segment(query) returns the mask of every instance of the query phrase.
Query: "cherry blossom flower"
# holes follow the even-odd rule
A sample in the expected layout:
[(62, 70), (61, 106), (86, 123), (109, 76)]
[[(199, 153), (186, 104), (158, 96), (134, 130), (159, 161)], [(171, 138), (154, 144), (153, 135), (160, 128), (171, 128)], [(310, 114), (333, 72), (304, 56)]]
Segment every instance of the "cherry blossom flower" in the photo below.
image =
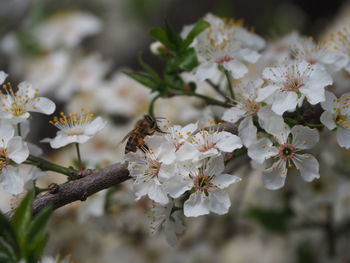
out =
[(277, 132), (275, 129), (282, 126), (284, 122), (283, 118), (272, 112), (270, 107), (261, 102), (257, 101), (258, 90), (263, 86), (263, 79), (259, 79), (254, 81), (249, 81), (246, 83), (241, 82), (235, 89), (235, 95), (234, 106), (224, 112), (222, 119), (225, 121), (235, 123), (241, 120), (238, 129), (238, 134), (245, 146), (248, 147), (257, 141), (256, 135), (257, 129), (253, 123), (253, 116), (257, 115), (260, 126), (269, 133)]
[(339, 99), (331, 92), (326, 91), (326, 101), (321, 103), (322, 108), (325, 110), (322, 114), (320, 118), (321, 122), (329, 129), (332, 130), (336, 128), (336, 136), (338, 144), (342, 147), (349, 149), (350, 147), (350, 112), (349, 107), (350, 93), (343, 94)]
[(24, 121), (30, 117), (30, 112), (37, 112), (42, 113), (48, 115), (52, 114), (55, 110), (55, 104), (50, 99), (43, 97), (37, 97), (38, 93), (38, 89), (34, 89), (31, 84), (25, 82), (21, 82), (18, 86), (18, 91), (14, 92), (10, 84), (8, 83), (4, 84), (2, 89), (6, 90), (0, 94), (0, 117), (8, 120), (14, 124)]
[(7, 75), (4, 71), (0, 71), (0, 85), (3, 84), (6, 79), (8, 75), (8, 73)]
[(294, 62), (285, 66), (268, 68), (263, 71), (263, 78), (267, 80), (265, 86), (258, 91), (258, 96), (257, 101), (264, 101), (272, 106), (272, 109), (276, 114), (281, 115), (287, 111), (294, 111), (297, 105), (300, 105), (306, 96), (308, 102), (313, 105), (325, 100), (325, 87), (333, 83), (331, 76), (323, 69), (310, 64), (305, 61), (300, 62)]
[(86, 109), (81, 109), (81, 113), (73, 113), (66, 115), (62, 112), (59, 117), (54, 117), (50, 123), (59, 128), (55, 138), (46, 138), (41, 141), (44, 142), (49, 142), (51, 147), (55, 149), (65, 146), (71, 143), (84, 143), (91, 139), (94, 135), (105, 127), (106, 123), (101, 117), (94, 118), (93, 114), (89, 111), (84, 110)]
[(17, 169), (10, 163), (13, 162), (19, 164), (25, 161), (29, 155), (28, 145), (24, 142), (20, 136), (15, 136), (15, 130), (11, 124), (2, 120), (0, 123), (0, 183), (4, 188), (7, 191), (14, 194), (18, 194), (19, 190), (24, 186), (23, 178), (20, 178)]
[(224, 152), (231, 152), (242, 147), (242, 143), (241, 139), (237, 136), (229, 132), (225, 131), (219, 131), (213, 124), (213, 127), (208, 129), (209, 130), (203, 129), (188, 138), (182, 147), (177, 151), (178, 161), (194, 160), (194, 161), (203, 159), (212, 156), (217, 156)]
[(234, 79), (238, 79), (244, 76), (248, 72), (247, 63), (256, 63), (260, 56), (257, 50), (262, 49), (266, 42), (258, 36), (246, 30), (241, 26), (241, 22), (225, 21), (210, 14), (203, 18), (210, 23), (210, 27), (199, 35), (195, 46), (200, 64), (197, 69), (196, 76), (200, 80), (215, 78), (218, 72), (218, 66), (221, 66), (227, 70), (230, 71)]
[(348, 62), (348, 57), (344, 54), (338, 50), (334, 50), (329, 44), (325, 43), (316, 44), (312, 39), (308, 38), (309, 39), (303, 39), (292, 46), (292, 55), (295, 60), (300, 61), (306, 61), (312, 65), (318, 65), (325, 68), (328, 71), (333, 72), (338, 71), (345, 66)]
[(188, 217), (195, 217), (213, 212), (219, 214), (226, 214), (231, 204), (228, 194), (222, 190), (228, 187), (228, 186), (241, 180), (239, 177), (224, 173), (224, 165), (223, 156), (221, 156), (209, 158), (196, 163), (189, 162), (185, 164), (182, 169), (186, 170), (188, 174), (180, 176), (180, 175), (171, 178), (166, 184), (166, 188), (169, 195), (175, 198), (179, 197), (185, 192), (189, 190), (191, 194), (188, 200), (185, 201), (184, 206), (184, 214)]
[(292, 168), (294, 163), (295, 168), (299, 171), (303, 180), (309, 182), (319, 177), (319, 165), (317, 160), (312, 154), (302, 154), (299, 152), (308, 149), (309, 149), (316, 145), (319, 140), (319, 135), (317, 130), (299, 125), (295, 125), (292, 129), (286, 126), (284, 130), (278, 134), (274, 134), (276, 141), (274, 145), (268, 138), (261, 139), (257, 144), (250, 147), (249, 152), (250, 150), (249, 156), (254, 160), (261, 162), (272, 157), (273, 163), (271, 167), (263, 171), (263, 182), (266, 188), (273, 190), (279, 189), (284, 186), (285, 180), (287, 175), (288, 169)]
[(345, 71), (350, 74), (350, 28), (349, 26), (345, 26), (338, 31), (336, 33), (332, 34), (332, 44), (334, 48), (342, 53), (347, 56), (347, 60), (344, 67)]
[(167, 205), (161, 205), (153, 202), (151, 211), (150, 212), (150, 220), (151, 218), (150, 229), (152, 235), (153, 235), (162, 229), (165, 234), (167, 242), (172, 246), (176, 246), (177, 242), (177, 236), (183, 233), (185, 229), (183, 222), (181, 218), (181, 214), (180, 210), (173, 211), (174, 206), (174, 202), (170, 201)]
[(34, 29), (34, 35), (38, 40), (39, 44), (45, 49), (50, 50), (62, 45), (71, 48), (77, 46), (82, 40), (88, 36), (94, 35), (101, 31), (102, 25), (101, 21), (96, 17), (88, 13), (79, 11), (67, 11), (63, 12), (57, 13), (51, 17), (44, 23), (40, 24), (37, 28)]
[(125, 158), (128, 162), (128, 169), (134, 181), (134, 190), (138, 201), (142, 196), (146, 195), (154, 201), (163, 205), (168, 203), (169, 201), (167, 194), (163, 188), (163, 184), (167, 179), (176, 174), (175, 159), (176, 159), (175, 150), (175, 146), (170, 142), (166, 140), (164, 136), (147, 136), (145, 139), (145, 143), (149, 149), (144, 153), (139, 151), (135, 153), (131, 152), (126, 155)]

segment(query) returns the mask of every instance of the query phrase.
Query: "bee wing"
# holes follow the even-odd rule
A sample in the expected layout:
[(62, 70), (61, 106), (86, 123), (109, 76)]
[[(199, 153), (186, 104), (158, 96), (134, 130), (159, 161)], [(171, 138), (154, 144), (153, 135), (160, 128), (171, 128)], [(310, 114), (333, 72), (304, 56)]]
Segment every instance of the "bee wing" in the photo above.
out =
[(123, 143), (129, 136), (130, 138), (130, 135), (135, 131), (133, 130), (131, 131), (127, 134), (125, 136), (122, 140), (121, 143)]

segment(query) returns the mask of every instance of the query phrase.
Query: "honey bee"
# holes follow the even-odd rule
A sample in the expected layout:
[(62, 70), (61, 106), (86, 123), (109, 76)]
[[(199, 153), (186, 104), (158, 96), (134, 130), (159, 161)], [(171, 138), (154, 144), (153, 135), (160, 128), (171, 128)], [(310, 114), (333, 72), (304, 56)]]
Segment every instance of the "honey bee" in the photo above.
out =
[(143, 119), (138, 120), (134, 127), (134, 129), (129, 132), (123, 139), (122, 142), (123, 142), (128, 138), (125, 148), (125, 155), (129, 152), (136, 152), (137, 148), (141, 149), (144, 152), (148, 149), (146, 144), (145, 146), (144, 138), (148, 135), (152, 135), (156, 132), (163, 133), (168, 133), (163, 131), (158, 127), (157, 119), (155, 119), (149, 115), (144, 115)]

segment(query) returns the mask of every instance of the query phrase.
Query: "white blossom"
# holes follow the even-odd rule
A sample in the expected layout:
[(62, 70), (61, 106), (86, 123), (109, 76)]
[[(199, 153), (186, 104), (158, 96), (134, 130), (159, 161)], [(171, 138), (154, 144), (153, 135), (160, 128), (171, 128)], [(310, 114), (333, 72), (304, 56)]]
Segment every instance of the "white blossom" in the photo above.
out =
[(300, 173), (303, 180), (309, 182), (319, 177), (319, 166), (318, 162), (314, 156), (310, 154), (301, 154), (300, 152), (304, 150), (309, 149), (316, 145), (319, 140), (319, 135), (317, 130), (299, 125), (295, 125), (292, 129), (286, 126), (284, 130), (277, 134), (274, 134), (276, 140), (275, 144), (266, 138), (260, 139), (257, 144), (253, 145), (248, 149), (250, 157), (254, 160), (261, 163), (270, 158), (273, 162), (271, 167), (263, 171), (263, 182), (266, 188), (273, 190), (279, 189), (284, 186), (284, 185), (288, 170), (294, 166)]
[(29, 155), (28, 145), (24, 142), (20, 136), (15, 136), (15, 130), (11, 124), (2, 120), (0, 123), (0, 183), (6, 191), (13, 194), (17, 194), (22, 191), (25, 183), (24, 179), (19, 173), (16, 167), (15, 167), (10, 163), (13, 162), (19, 164), (25, 161)]
[(163, 136), (147, 136), (145, 139), (145, 143), (149, 149), (144, 152), (135, 152), (137, 153), (129, 152), (125, 157), (128, 162), (128, 169), (134, 181), (134, 189), (137, 199), (137, 200), (146, 195), (154, 201), (163, 205), (168, 203), (169, 199), (164, 189), (163, 184), (166, 180), (173, 176), (177, 173), (175, 163), (176, 156), (175, 153), (175, 146)]
[(339, 99), (331, 92), (326, 91), (326, 101), (320, 104), (325, 111), (322, 114), (320, 118), (321, 122), (329, 129), (332, 130), (336, 128), (336, 136), (338, 144), (342, 147), (349, 149), (350, 147), (350, 112), (349, 107), (350, 93), (343, 94)]
[(65, 146), (71, 143), (84, 143), (91, 139), (94, 135), (105, 127), (106, 123), (101, 117), (94, 118), (93, 114), (89, 111), (82, 109), (80, 113), (73, 113), (66, 115), (62, 112), (59, 117), (54, 117), (50, 123), (59, 128), (59, 130), (54, 138), (46, 138), (41, 141), (44, 142), (49, 142), (51, 147), (55, 149)]
[(314, 105), (325, 100), (325, 87), (333, 83), (332, 78), (324, 69), (312, 65), (304, 61), (300, 62), (294, 62), (285, 66), (268, 68), (263, 71), (263, 78), (268, 82), (258, 92), (258, 96), (257, 101), (264, 101), (272, 106), (272, 109), (276, 114), (281, 115), (287, 111), (294, 111), (297, 105), (301, 105), (305, 97), (310, 104)]
[(152, 208), (150, 212), (150, 220), (151, 218), (150, 228), (151, 234), (155, 234), (162, 229), (165, 234), (167, 242), (172, 246), (176, 246), (177, 242), (177, 236), (183, 233), (185, 229), (181, 216), (181, 212), (178, 209), (173, 211), (174, 207), (174, 202), (170, 201), (167, 205), (161, 205), (154, 202)]
[(221, 66), (231, 73), (234, 79), (242, 78), (248, 71), (247, 64), (252, 63), (252, 64), (256, 63), (260, 56), (260, 55), (257, 51), (263, 48), (265, 44), (264, 40), (258, 36), (244, 29), (239, 22), (229, 21), (225, 21), (210, 14), (208, 14), (204, 19), (210, 23), (210, 27), (203, 32), (197, 37), (197, 41), (195, 46), (200, 64), (197, 70), (196, 75), (199, 80), (212, 79), (218, 74), (218, 66)]
[(239, 177), (224, 173), (224, 166), (223, 155), (202, 160), (197, 163), (189, 162), (184, 164), (184, 165), (181, 169), (188, 172), (172, 178), (166, 183), (166, 188), (170, 196), (176, 198), (182, 195), (186, 191), (190, 190), (191, 196), (184, 202), (184, 214), (188, 217), (195, 217), (213, 212), (219, 214), (226, 214), (231, 204), (228, 194), (223, 189), (227, 188), (228, 186), (241, 180)]
[(15, 93), (9, 83), (3, 85), (4, 92), (1, 93), (0, 98), (0, 117), (8, 120), (14, 124), (24, 121), (30, 117), (30, 112), (37, 112), (42, 113), (48, 115), (52, 114), (55, 110), (56, 106), (50, 99), (43, 97), (37, 97), (38, 93), (38, 89), (34, 89), (31, 84), (26, 82), (22, 82), (17, 86), (18, 90)]

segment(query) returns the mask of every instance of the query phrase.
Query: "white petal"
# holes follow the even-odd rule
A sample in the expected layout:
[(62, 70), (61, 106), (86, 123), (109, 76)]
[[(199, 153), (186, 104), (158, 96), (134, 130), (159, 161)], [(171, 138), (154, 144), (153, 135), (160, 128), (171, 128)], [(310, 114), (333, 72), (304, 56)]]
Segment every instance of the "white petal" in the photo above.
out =
[(278, 134), (282, 132), (285, 128), (285, 125), (283, 117), (276, 114), (272, 111), (270, 107), (266, 106), (265, 106), (261, 108), (257, 114), (259, 119), (258, 120), (261, 127), (267, 132), (271, 134)]
[(291, 133), (293, 137), (292, 142), (292, 143), (296, 148), (303, 149), (309, 149), (315, 146), (319, 141), (319, 133), (317, 129), (312, 129), (308, 127), (300, 125), (296, 125), (291, 129)]
[[(4, 120), (1, 120), (0, 123), (0, 139), (1, 141), (0, 146), (4, 147), (5, 146), (6, 146), (9, 140), (14, 136), (15, 132), (15, 130), (12, 125), (8, 122)], [(5, 145), (2, 145), (3, 144)]]
[(260, 102), (265, 100), (274, 93), (281, 88), (278, 86), (272, 85), (268, 85), (262, 88), (258, 89), (258, 95), (256, 99), (256, 101)]
[(211, 181), (211, 183), (221, 189), (223, 189), (234, 183), (241, 181), (241, 178), (238, 177), (233, 175), (227, 174), (219, 174), (221, 175), (214, 176), (214, 177)]
[(5, 170), (3, 170), (2, 175), (1, 173), (0, 177), (2, 177), (1, 184), (3, 187), (6, 192), (16, 195), (22, 193), (24, 189), (24, 179), (20, 174), (17, 168), (13, 167), (9, 167)]
[(229, 122), (235, 123), (242, 117), (246, 114), (246, 111), (241, 109), (237, 107), (233, 107), (225, 111), (223, 115), (222, 120)]
[(270, 190), (276, 190), (281, 188), (284, 186), (287, 173), (286, 163), (282, 161), (276, 161), (270, 168), (263, 171), (263, 183), (266, 188)]
[(44, 97), (38, 97), (40, 98), (35, 98), (35, 99), (31, 107), (27, 109), (29, 110), (28, 111), (38, 112), (43, 113), (49, 115), (53, 113), (55, 111), (56, 107), (55, 103), (49, 99)]
[(8, 75), (8, 73), (7, 75), (4, 71), (0, 71), (0, 85), (3, 84)]
[(216, 147), (222, 151), (226, 152), (230, 152), (234, 151), (234, 150), (242, 147), (242, 143), (241, 139), (237, 136), (225, 131), (223, 131), (218, 133), (218, 140), (216, 144)]
[(228, 212), (230, 205), (231, 207), (231, 202), (228, 193), (225, 192), (221, 190), (218, 190), (214, 191), (208, 191), (209, 193), (209, 210), (215, 213), (220, 215), (225, 214)]
[(239, 51), (240, 58), (249, 63), (251, 63), (253, 64), (257, 62), (261, 55), (257, 52), (256, 51), (251, 49), (246, 48)]
[(332, 93), (328, 91), (325, 91), (325, 101), (320, 103), (322, 104), (321, 105), (323, 109), (331, 112), (334, 112), (333, 108), (335, 103), (334, 101), (338, 100), (337, 99), (337, 97)]
[(186, 177), (180, 175), (176, 175), (171, 178), (164, 183), (164, 188), (167, 193), (173, 198), (177, 198), (181, 196), (186, 191), (191, 189), (193, 185), (192, 181), (188, 176)]
[(105, 127), (106, 123), (101, 117), (97, 117), (89, 124), (87, 126), (85, 130), (85, 134), (88, 135), (92, 136), (94, 135)]
[(89, 136), (83, 134), (81, 135), (74, 135), (71, 137), (75, 137), (75, 142), (80, 143), (80, 144), (83, 143), (87, 142), (87, 141), (93, 137)]
[(334, 120), (333, 115), (332, 113), (328, 111), (325, 111), (321, 114), (320, 119), (321, 123), (326, 126), (329, 130), (332, 130), (337, 127), (337, 126)]
[(293, 161), (297, 169), (299, 170), (302, 177), (305, 181), (310, 182), (316, 178), (320, 178), (319, 171), (319, 164), (316, 158), (313, 156), (309, 154), (305, 154), (301, 155), (297, 154), (293, 160)]
[(195, 160), (198, 159), (199, 153), (199, 152), (195, 146), (188, 142), (185, 142), (185, 144), (181, 146), (179, 150), (176, 153), (176, 159), (179, 161)]
[(77, 136), (69, 136), (65, 133), (61, 131), (58, 131), (56, 137), (51, 139), (49, 138), (44, 139), (40, 142), (49, 142), (51, 147), (55, 149), (60, 148), (67, 145), (71, 143), (77, 142)]
[(24, 142), (20, 136), (15, 136), (9, 141), (7, 146), (8, 154), (9, 158), (15, 162), (17, 163), (21, 163), (25, 161), (28, 158), (29, 154), (29, 150), (27, 145), (28, 144)]
[(168, 197), (166, 193), (162, 188), (160, 185), (155, 184), (151, 184), (148, 190), (148, 195), (150, 199), (154, 200), (154, 201), (163, 205), (167, 204), (169, 201)]
[(196, 193), (190, 195), (189, 199), (185, 201), (184, 206), (184, 215), (187, 217), (197, 217), (202, 215), (209, 214), (209, 210), (208, 205), (209, 207), (209, 201), (205, 194), (200, 192), (196, 192)]
[(314, 67), (312, 72), (310, 75), (310, 79), (306, 82), (304, 87), (300, 88), (300, 91), (304, 94), (305, 94), (308, 100), (311, 104), (316, 104), (320, 102), (325, 101), (325, 93), (324, 88), (329, 85), (333, 85), (333, 80), (329, 73), (325, 70), (318, 67)]
[(263, 139), (259, 139), (257, 143), (248, 148), (248, 156), (253, 160), (261, 164), (266, 160), (271, 157), (275, 156), (279, 153), (277, 148), (272, 146), (272, 142), (267, 138), (261, 138)]
[(213, 79), (219, 72), (215, 63), (208, 63), (204, 64), (204, 63), (199, 65), (196, 72), (196, 76), (199, 81), (203, 81), (207, 79)]
[(282, 68), (270, 67), (269, 67), (264, 69), (262, 75), (264, 79), (269, 80), (273, 82), (277, 82), (277, 83), (284, 79), (283, 72), (285, 71), (283, 67)]
[(340, 146), (345, 148), (348, 149), (350, 148), (350, 130), (348, 129), (343, 128), (339, 126), (336, 132), (336, 136), (338, 143)]
[(257, 129), (253, 123), (253, 120), (251, 116), (244, 118), (240, 123), (238, 129), (238, 134), (242, 141), (244, 146), (248, 147), (256, 143), (257, 141)]
[(276, 114), (281, 116), (284, 112), (288, 111), (292, 111), (295, 110), (296, 107), (298, 102), (298, 95), (294, 92), (279, 92), (275, 94), (275, 95), (272, 106), (272, 109)]
[(223, 65), (224, 68), (231, 72), (233, 78), (236, 79), (242, 78), (248, 71), (248, 69), (244, 64), (239, 61), (235, 60), (233, 60), (229, 62), (225, 62)]

